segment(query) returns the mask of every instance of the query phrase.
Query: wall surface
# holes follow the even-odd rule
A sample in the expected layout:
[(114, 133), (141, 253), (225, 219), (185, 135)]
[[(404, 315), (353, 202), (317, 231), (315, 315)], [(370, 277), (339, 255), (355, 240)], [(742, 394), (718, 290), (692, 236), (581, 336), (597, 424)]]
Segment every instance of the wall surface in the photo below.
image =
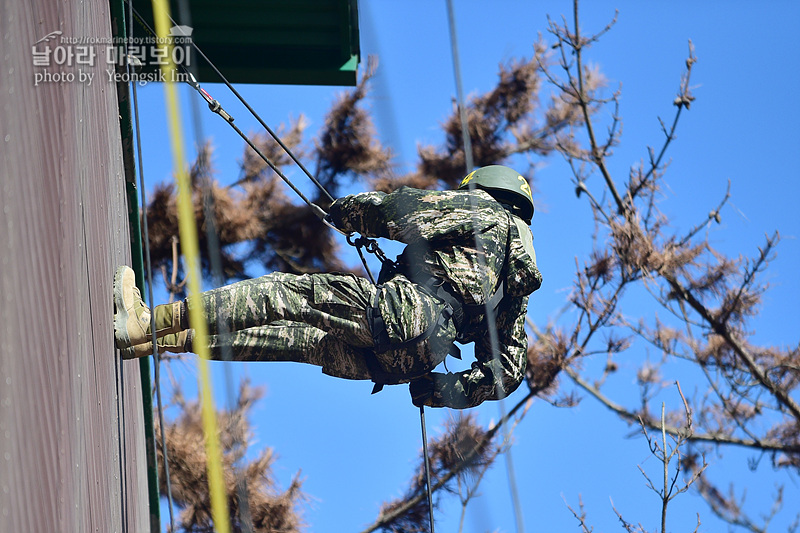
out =
[[(145, 449), (138, 364), (117, 361), (113, 343), (112, 277), (116, 265), (131, 262), (116, 86), (109, 82), (106, 45), (64, 44), (61, 38), (111, 38), (108, 0), (2, 0), (0, 8), (0, 300), (0, 533), (149, 531)], [(49, 64), (33, 65), (36, 53), (50, 46)], [(62, 33), (38, 43), (40, 39), (58, 30)]]

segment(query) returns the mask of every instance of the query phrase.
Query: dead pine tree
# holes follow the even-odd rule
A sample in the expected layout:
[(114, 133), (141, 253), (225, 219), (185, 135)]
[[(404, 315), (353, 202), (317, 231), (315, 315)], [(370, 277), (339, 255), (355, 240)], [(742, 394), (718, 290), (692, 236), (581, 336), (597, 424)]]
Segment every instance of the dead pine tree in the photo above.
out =
[[(271, 448), (262, 449), (255, 458), (245, 461), (248, 444), (252, 437), (248, 417), (249, 410), (263, 395), (263, 389), (252, 387), (247, 380), (241, 381), (235, 406), (217, 413), (225, 486), (233, 533), (290, 533), (303, 531), (302, 507), (307, 499), (299, 476), (295, 476), (286, 490), (278, 487), (271, 470), (276, 457)], [(171, 404), (179, 413), (174, 420), (166, 421), (164, 429), (156, 425), (157, 453), (160, 471), (159, 476), (162, 495), (167, 493), (165, 464), (160, 440), (165, 436), (172, 498), (180, 513), (177, 527), (184, 532), (215, 532), (209, 491), (204, 430), (200, 402), (185, 400), (179, 387), (174, 387)]]
[[(724, 496), (700, 457), (724, 446), (743, 447), (770, 458), (774, 469), (796, 471), (800, 463), (799, 349), (752, 345), (751, 320), (757, 316), (761, 297), (767, 289), (764, 275), (774, 257), (779, 236), (774, 232), (750, 258), (725, 256), (709, 242), (707, 228), (719, 223), (730, 195), (729, 188), (689, 230), (678, 230), (659, 208), (659, 203), (667, 178), (667, 151), (674, 139), (679, 121), (695, 100), (690, 81), (696, 58), (691, 41), (683, 75), (673, 102), (675, 112), (670, 121), (660, 121), (663, 137), (658, 148), (647, 147), (645, 158), (622, 178), (614, 175), (609, 164), (614, 147), (620, 143), (619, 91), (608, 93), (591, 89), (597, 74), (585, 63), (589, 47), (612, 28), (614, 21), (594, 35), (580, 33), (579, 2), (575, 1), (571, 22), (548, 23), (558, 67), (543, 61), (539, 68), (554, 88), (555, 97), (576, 101), (583, 117), (581, 127), (568, 129), (555, 143), (571, 171), (576, 195), (592, 213), (594, 248), (589, 256), (578, 260), (570, 303), (578, 319), (542, 333), (553, 338), (550, 344), (562, 345), (563, 370), (579, 389), (622, 419), (679, 439), (688, 448), (679, 463), (716, 515), (730, 524), (761, 532), (782, 506), (780, 488), (771, 508), (764, 511), (759, 521), (747, 515), (737, 501), (736, 488)], [(643, 360), (637, 374), (639, 405), (623, 405), (604, 385), (608, 376), (619, 370), (618, 359), (635, 357), (650, 348), (662, 353), (659, 361)], [(675, 370), (674, 361), (688, 362), (693, 382), (701, 384), (701, 392), (658, 417), (649, 402), (666, 386)], [(653, 314), (634, 322), (625, 317), (626, 296), (638, 288), (650, 297)], [(602, 375), (586, 376), (580, 361), (601, 355), (607, 359)], [(683, 413), (693, 412), (694, 427), (689, 435), (680, 423)], [(602, 123), (597, 119), (602, 108), (610, 118)]]

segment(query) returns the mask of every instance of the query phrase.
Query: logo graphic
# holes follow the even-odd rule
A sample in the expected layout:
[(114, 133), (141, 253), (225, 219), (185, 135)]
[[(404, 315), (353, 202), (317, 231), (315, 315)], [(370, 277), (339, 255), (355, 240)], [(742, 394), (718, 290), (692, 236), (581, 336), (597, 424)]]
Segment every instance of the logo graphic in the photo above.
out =
[(49, 42), (49, 41), (57, 39), (57, 37), (62, 35), (63, 33), (62, 31), (58, 30), (51, 32), (45, 36), (34, 43), (33, 44), (34, 48), (37, 44), (44, 42)]
[[(49, 83), (59, 84), (77, 82), (90, 86), (98, 73), (104, 70), (110, 83), (125, 83), (136, 82), (141, 85), (153, 81), (185, 81), (186, 73), (175, 70), (163, 71), (159, 68), (169, 64), (190, 66), (191, 57), (190, 50), (193, 28), (186, 25), (176, 25), (169, 29), (169, 35), (162, 38), (152, 37), (133, 37), (123, 38), (112, 36), (76, 36), (66, 35), (60, 30), (52, 31), (31, 45), (31, 57), (34, 68), (34, 86)], [(133, 65), (133, 69), (120, 68)]]

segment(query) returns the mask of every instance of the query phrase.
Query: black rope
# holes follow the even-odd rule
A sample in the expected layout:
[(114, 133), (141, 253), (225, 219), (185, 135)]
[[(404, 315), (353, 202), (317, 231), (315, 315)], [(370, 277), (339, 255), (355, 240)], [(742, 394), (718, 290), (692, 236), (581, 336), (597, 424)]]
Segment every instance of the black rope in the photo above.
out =
[[(347, 242), (356, 247), (359, 256), (371, 281), (375, 282), (359, 246), (350, 240), (351, 235), (339, 229), (331, 222), (329, 214), (323, 209), (309, 200), (259, 148), (255, 145), (253, 141), (234, 124), (234, 117), (227, 112), (206, 90), (201, 87), (195, 76), (182, 65), (177, 66), (190, 77), (185, 82), (196, 90), (207, 103), (211, 111), (221, 116), (229, 125), (256, 153), (301, 199), (324, 224), (335, 231), (347, 237)], [(269, 127), (257, 113), (236, 90), (215, 65), (194, 42), (190, 41), (192, 48), (200, 54), (210, 66), (219, 76), (222, 81), (268, 132), (281, 147), (331, 202), (336, 201), (325, 188), (302, 164), (291, 151)], [(388, 260), (376, 241), (367, 238), (365, 247), (369, 253), (373, 253), (383, 264)], [(131, 0), (126, 0), (142, 27), (152, 35), (156, 35), (154, 31), (133, 6)], [(366, 242), (360, 240), (365, 238), (361, 237), (355, 242)], [(171, 23), (177, 24), (170, 16)]]
[(420, 405), (420, 415), (423, 444), (423, 452), (426, 477), (427, 495), (429, 510), (430, 533), (434, 533), (434, 519), (432, 495), (432, 490), (427, 442), (427, 436), (424, 409), (424, 405)]
[[(188, 77), (186, 83), (196, 90), (207, 103), (211, 111), (221, 116), (226, 122), (256, 153), (299, 197), (325, 225), (343, 235), (350, 235), (333, 225), (327, 212), (316, 204), (312, 203), (276, 165), (257, 147), (253, 141), (234, 124), (234, 117), (227, 112), (216, 99), (201, 87), (195, 76), (182, 65), (177, 65)], [(286, 152), (298, 165), (331, 202), (336, 201), (325, 188), (299, 161), (290, 150), (269, 127), (227, 80), (217, 68), (195, 43), (191, 42), (192, 47), (199, 53), (218, 74), (225, 84), (237, 97)], [(133, 6), (130, 0), (126, 0), (131, 7), (141, 25), (151, 34), (155, 35), (154, 31)], [(367, 248), (370, 253), (374, 253), (383, 263), (387, 259), (375, 242)], [(372, 278), (371, 274), (367, 268), (368, 275)], [(366, 263), (362, 255), (362, 262)], [(176, 22), (170, 17), (173, 24)]]
[(327, 198), (331, 202), (336, 201), (321, 183), (306, 168), (294, 154), (283, 142), (280, 138), (265, 122), (260, 116), (247, 102), (238, 92), (222, 73), (199, 48), (192, 40), (191, 44), (194, 49), (201, 55), (229, 89), (239, 100), (254, 117), (287, 154), (320, 190)]
[(229, 89), (239, 100), (254, 117), (287, 154), (331, 202), (335, 200), (318, 180), (306, 168), (294, 154), (283, 142), (280, 138), (265, 122), (260, 116), (236, 90), (223, 74), (216, 66), (192, 40), (191, 42), (192, 47), (201, 55)]
[[(160, 357), (157, 350), (155, 316), (151, 312), (151, 325), (154, 365), (154, 378), (159, 422), (161, 433), (161, 445), (165, 475), (165, 481), (168, 503), (170, 531), (175, 531), (174, 518), (174, 503), (171, 489), (170, 472), (166, 443), (162, 396), (160, 384)], [(150, 305), (154, 306), (153, 297), (152, 268), (150, 255), (146, 196), (144, 180), (143, 162), (141, 146), (140, 127), (138, 108), (138, 99), (136, 83), (131, 80), (136, 138), (137, 156), (140, 182), (142, 207), (144, 211), (143, 222), (143, 239), (146, 244), (145, 249), (148, 283), (148, 298)], [(125, 44), (130, 44), (133, 39), (133, 6), (129, 2), (129, 41)], [(127, 60), (129, 70), (130, 66)]]

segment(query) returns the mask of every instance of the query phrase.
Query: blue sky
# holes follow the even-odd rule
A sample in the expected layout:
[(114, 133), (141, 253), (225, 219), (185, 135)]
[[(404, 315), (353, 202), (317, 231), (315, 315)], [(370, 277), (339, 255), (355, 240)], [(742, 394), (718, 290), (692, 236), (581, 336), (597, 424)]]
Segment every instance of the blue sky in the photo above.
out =
[[(599, 31), (619, 11), (618, 24), (587, 53), (615, 88), (621, 83), (622, 140), (611, 161), (611, 172), (622, 181), (630, 166), (647, 156), (646, 146), (661, 146), (658, 117), (669, 120), (691, 38), (698, 60), (691, 80), (697, 100), (683, 117), (673, 146), (662, 208), (684, 230), (703, 220), (724, 195), (730, 179), (732, 198), (722, 214), (722, 224), (709, 229), (711, 244), (731, 255), (754, 255), (766, 235), (778, 230), (783, 238), (767, 276), (773, 289), (766, 294), (761, 315), (753, 324), (756, 343), (796, 347), (800, 219), (796, 205), (800, 190), (795, 159), (800, 138), (800, 106), (794, 93), (800, 82), (795, 46), (800, 6), (793, 2), (623, 2), (583, 2), (581, 13), (583, 32)], [(266, 386), (266, 396), (254, 409), (255, 447), (272, 446), (278, 455), (274, 473), (286, 485), (299, 469), (311, 501), (305, 517), (311, 532), (359, 531), (376, 518), (381, 502), (400, 496), (411, 478), (421, 444), (418, 410), (411, 405), (406, 386), (390, 387), (370, 397), (371, 384), (338, 380), (322, 375), (317, 368), (294, 364), (233, 364), (232, 373)], [(636, 465), (656, 469), (642, 438), (625, 438), (632, 430), (588, 398), (576, 409), (562, 410), (537, 401), (514, 434), (513, 458), (526, 531), (578, 531), (578, 525), (565, 503), (576, 508), (581, 497), (595, 531), (621, 530), (609, 501), (629, 520), (653, 531), (659, 524), (660, 500), (648, 490)], [(441, 144), (440, 125), (449, 114), (455, 90), (445, 2), (361, 0), (361, 56), (379, 55), (380, 64), (369, 101), (381, 139), (396, 151), (399, 163), (413, 164), (418, 144)], [(589, 250), (592, 225), (587, 206), (574, 195), (567, 166), (555, 157), (536, 163), (537, 210), (532, 227), (544, 285), (531, 299), (528, 315), (541, 326), (557, 316), (570, 290), (575, 261)], [(546, 38), (547, 13), (556, 21), (572, 13), (571, 1), (454, 1), (464, 87), (467, 95), (489, 90), (497, 80), (498, 63), (530, 55), (539, 32)], [(711, 473), (737, 480), (757, 516), (776, 483), (786, 484), (786, 509), (773, 521), (774, 531), (785, 531), (797, 512), (800, 488), (797, 475), (773, 474), (767, 457), (754, 472), (746, 467), (750, 454), (728, 448), (709, 458)], [(315, 135), (329, 106), (344, 87), (237, 86), (272, 128), (303, 112), (311, 120), (308, 135)], [(166, 136), (163, 87), (153, 83), (139, 89), (147, 189), (171, 177), (172, 163)], [(505, 464), (501, 459), (485, 479), (479, 496), (469, 508), (465, 533), (515, 532)], [(216, 147), (214, 163), (223, 182), (236, 179), (244, 143), (216, 116), (205, 112), (202, 127)], [(672, 503), (668, 530), (693, 531), (699, 512), (702, 532), (726, 529), (691, 492)], [(206, 84), (245, 132), (257, 132), (257, 124), (221, 85)], [(437, 531), (456, 531), (459, 505), (446, 504), (437, 514)], [(435, 435), (452, 412), (428, 409), (428, 436)], [(192, 358), (170, 369), (192, 389), (194, 377)], [(474, 410), (483, 425), (500, 417), (497, 403), (490, 402)], [(218, 405), (225, 405), (226, 380), (215, 381)], [(187, 107), (183, 113), (188, 144), (192, 141), (190, 114)], [(630, 369), (643, 355), (635, 352), (620, 361)], [(222, 378), (222, 363), (212, 363), (212, 372)], [(182, 103), (195, 95), (181, 88)]]

